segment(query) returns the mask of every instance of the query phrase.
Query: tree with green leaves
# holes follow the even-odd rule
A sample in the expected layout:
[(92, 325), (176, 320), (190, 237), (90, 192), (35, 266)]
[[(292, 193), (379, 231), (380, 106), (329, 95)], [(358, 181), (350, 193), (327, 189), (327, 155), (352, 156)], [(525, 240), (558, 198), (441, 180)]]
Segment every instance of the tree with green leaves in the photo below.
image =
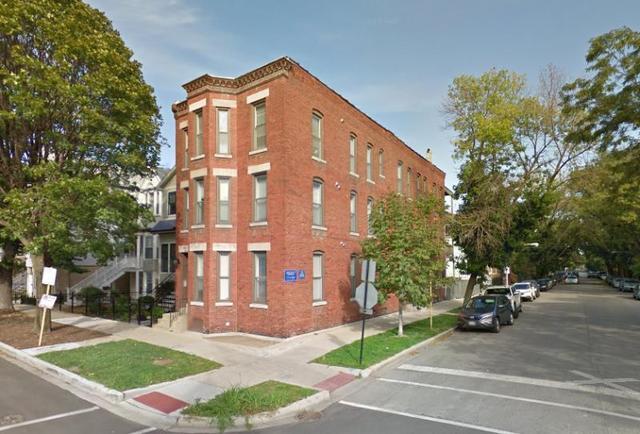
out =
[(362, 242), (362, 250), (364, 258), (376, 260), (377, 266), (376, 286), (379, 290), (380, 301), (384, 301), (391, 295), (395, 296), (399, 303), (398, 336), (403, 336), (403, 306), (408, 303), (418, 308), (426, 307), (430, 301), (429, 286), (439, 283), (443, 280), (443, 274), (445, 254), (444, 230), (445, 220), (443, 200), (433, 195), (420, 195), (413, 200), (392, 192), (379, 200), (374, 205), (369, 223), (372, 229), (373, 236)]
[[(129, 192), (134, 189), (134, 179), (151, 174), (157, 165), (161, 143), (159, 110), (152, 89), (143, 79), (141, 67), (104, 14), (79, 0), (0, 0), (0, 238), (4, 243), (4, 264), (13, 263), (16, 244), (33, 258), (35, 285), (39, 294), (43, 293), (39, 283), (43, 265), (72, 266), (73, 259), (91, 253), (103, 262), (130, 245), (138, 225), (148, 214)], [(0, 293), (10, 292), (11, 284), (6, 273), (0, 273)]]
[(591, 149), (590, 144), (569, 142), (565, 139), (576, 119), (576, 114), (563, 112), (561, 94), (563, 79), (556, 69), (550, 65), (541, 74), (537, 93), (528, 93), (525, 77), (506, 70), (491, 70), (477, 77), (464, 75), (456, 78), (450, 87), (443, 108), (448, 126), (457, 133), (454, 141), (455, 157), (461, 164), (455, 195), (461, 201), (452, 226), (453, 237), (465, 255), (459, 266), (470, 275), (464, 299), (471, 297), (475, 283), (484, 276), (487, 267), (504, 268), (522, 250), (532, 243), (540, 244), (554, 206), (554, 195), (565, 182), (570, 171)]

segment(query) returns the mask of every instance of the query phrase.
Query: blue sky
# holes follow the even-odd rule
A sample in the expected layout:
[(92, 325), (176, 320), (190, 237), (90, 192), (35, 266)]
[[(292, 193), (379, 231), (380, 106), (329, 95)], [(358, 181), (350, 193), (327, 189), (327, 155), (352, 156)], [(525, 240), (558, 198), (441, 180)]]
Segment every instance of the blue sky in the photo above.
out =
[(182, 84), (204, 73), (226, 76), (237, 76), (283, 55), (288, 55), (421, 153), (432, 147), (435, 164), (447, 172), (447, 186), (455, 185), (456, 165), (452, 158), (451, 132), (447, 130), (440, 108), (448, 87), (455, 76), (462, 74), (477, 75), (493, 67), (510, 69), (527, 75), (533, 88), (542, 67), (553, 62), (569, 80), (584, 74), (584, 58), (590, 38), (622, 25), (640, 29), (640, 1), (454, 0), (444, 1), (388, 0), (273, 1), (241, 0), (87, 0), (90, 4), (106, 13), (143, 66), (144, 78), (154, 87), (164, 120), (163, 133), (170, 146), (162, 150), (162, 164), (170, 167), (174, 162), (174, 126), (170, 103), (185, 98)]

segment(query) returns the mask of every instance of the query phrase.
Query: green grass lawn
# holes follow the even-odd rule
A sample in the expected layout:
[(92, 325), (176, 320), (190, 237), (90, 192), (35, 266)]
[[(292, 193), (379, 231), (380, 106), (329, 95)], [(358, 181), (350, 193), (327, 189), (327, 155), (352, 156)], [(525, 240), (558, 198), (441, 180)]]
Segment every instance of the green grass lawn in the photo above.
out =
[(246, 388), (232, 387), (209, 401), (194, 404), (181, 411), (186, 415), (215, 418), (220, 431), (224, 431), (228, 427), (233, 426), (233, 419), (238, 416), (246, 418), (247, 422), (249, 416), (264, 412), (273, 411), (316, 393), (316, 390), (301, 387), (276, 381), (268, 381)]
[(429, 329), (429, 319), (423, 319), (404, 326), (404, 336), (400, 337), (397, 334), (397, 328), (391, 329), (379, 334), (367, 337), (364, 341), (364, 352), (362, 365), (359, 364), (360, 340), (355, 341), (334, 350), (314, 360), (313, 362), (329, 365), (353, 368), (366, 368), (382, 361), (414, 345), (455, 326), (457, 322), (457, 317), (450, 314), (442, 314), (433, 317), (433, 329)]
[(111, 388), (122, 391), (177, 379), (183, 377), (219, 368), (220, 364), (216, 362), (182, 352), (130, 339), (129, 339), (69, 350), (50, 352), (37, 356), (41, 359)]

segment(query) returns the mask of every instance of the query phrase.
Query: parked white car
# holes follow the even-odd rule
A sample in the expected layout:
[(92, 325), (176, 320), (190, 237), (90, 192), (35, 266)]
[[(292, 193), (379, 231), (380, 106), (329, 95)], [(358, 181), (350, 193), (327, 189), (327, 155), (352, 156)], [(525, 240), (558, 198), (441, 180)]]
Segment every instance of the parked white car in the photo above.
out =
[(514, 318), (518, 318), (519, 315), (522, 310), (521, 297), (520, 293), (513, 291), (510, 287), (504, 286), (488, 286), (484, 291), (484, 295), (505, 295), (509, 300), (511, 304), (511, 307)]
[(579, 279), (577, 274), (573, 273), (569, 273), (565, 279), (565, 283), (568, 284), (577, 284), (579, 283)]
[(536, 289), (531, 282), (522, 282), (514, 284), (510, 287), (514, 292), (519, 293), (522, 299), (527, 299), (531, 301), (535, 300), (536, 296)]

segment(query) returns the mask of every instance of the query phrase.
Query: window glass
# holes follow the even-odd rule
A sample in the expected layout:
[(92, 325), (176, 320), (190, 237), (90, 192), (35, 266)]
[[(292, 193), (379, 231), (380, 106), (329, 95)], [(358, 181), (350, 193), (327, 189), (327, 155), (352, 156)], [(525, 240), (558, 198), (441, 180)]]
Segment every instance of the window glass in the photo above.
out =
[(356, 137), (352, 135), (350, 138), (349, 147), (350, 155), (349, 164), (349, 168), (350, 172), (355, 174), (357, 169), (356, 161), (357, 161), (356, 157), (357, 153), (357, 141)]
[(312, 224), (317, 226), (321, 226), (324, 224), (323, 217), (323, 183), (319, 180), (313, 180), (312, 203)]
[(203, 129), (202, 120), (203, 122), (202, 114), (202, 110), (198, 110), (195, 114), (196, 146), (196, 156), (200, 156), (200, 155), (204, 154), (203, 141)]
[(230, 178), (218, 178), (218, 217), (217, 221), (221, 224), (230, 224)]
[(267, 146), (266, 141), (266, 118), (265, 103), (261, 102), (254, 105), (254, 133), (253, 150), (257, 150), (266, 149)]
[(397, 167), (397, 193), (402, 193), (403, 189), (402, 179), (403, 177), (403, 165), (402, 161), (399, 161)]
[(266, 283), (266, 252), (254, 252), (254, 294), (253, 298), (255, 302), (266, 303), (266, 292), (267, 288)]
[(189, 152), (189, 141), (188, 130), (184, 129), (183, 132), (184, 147), (183, 166), (188, 168), (190, 159)]
[(176, 213), (176, 191), (172, 191), (167, 193), (167, 215), (175, 215)]
[(198, 179), (195, 181), (196, 185), (196, 209), (194, 225), (200, 225), (204, 223), (204, 179)]
[(384, 152), (381, 148), (378, 153), (378, 160), (379, 176), (384, 176)]
[(203, 293), (204, 285), (203, 281), (204, 275), (204, 257), (202, 252), (196, 252), (195, 255), (195, 270), (194, 293), (194, 301), (203, 301)]
[(355, 254), (351, 255), (350, 259), (349, 274), (351, 289), (351, 296), (354, 297), (356, 292), (357, 284), (357, 275), (356, 271), (357, 265), (357, 258)]
[(229, 111), (226, 109), (218, 109), (217, 113), (218, 125), (218, 134), (217, 149), (217, 153), (226, 155), (230, 154), (229, 137)]
[(367, 231), (368, 235), (373, 235), (373, 229), (371, 225), (371, 219), (373, 207), (373, 198), (369, 197), (367, 200)]
[(313, 253), (313, 300), (316, 301), (323, 300), (323, 254), (319, 252)]
[(230, 300), (230, 252), (219, 252), (219, 300)]
[(356, 216), (357, 208), (357, 193), (355, 192), (351, 192), (350, 199), (350, 230), (353, 234), (357, 232), (357, 214)]
[(260, 175), (255, 175), (254, 180), (254, 222), (263, 222), (267, 220), (267, 174), (262, 174)]
[(311, 121), (312, 129), (312, 155), (317, 158), (322, 159), (323, 155), (322, 142), (322, 119), (319, 115), (314, 113), (312, 116), (312, 123)]
[(371, 145), (367, 145), (366, 156), (366, 179), (368, 180), (372, 180), (372, 157), (373, 149)]

